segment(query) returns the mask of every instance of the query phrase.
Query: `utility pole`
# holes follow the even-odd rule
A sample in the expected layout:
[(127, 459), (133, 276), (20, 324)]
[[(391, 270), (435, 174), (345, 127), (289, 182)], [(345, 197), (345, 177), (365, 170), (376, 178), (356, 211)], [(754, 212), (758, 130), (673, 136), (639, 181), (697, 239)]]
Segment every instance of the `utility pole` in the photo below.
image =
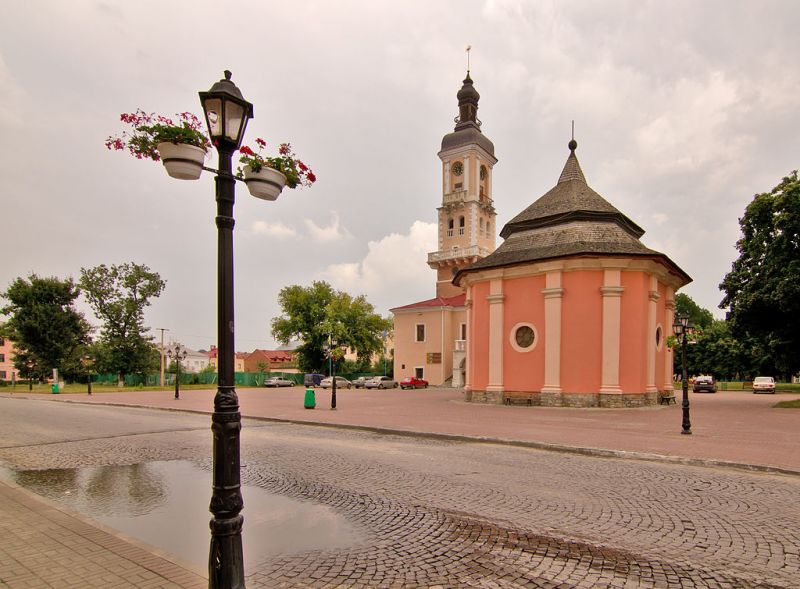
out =
[(161, 333), (160, 358), (161, 363), (160, 366), (160, 387), (163, 388), (164, 386), (165, 354), (164, 345), (164, 333), (169, 330), (165, 328), (155, 328), (162, 332)]

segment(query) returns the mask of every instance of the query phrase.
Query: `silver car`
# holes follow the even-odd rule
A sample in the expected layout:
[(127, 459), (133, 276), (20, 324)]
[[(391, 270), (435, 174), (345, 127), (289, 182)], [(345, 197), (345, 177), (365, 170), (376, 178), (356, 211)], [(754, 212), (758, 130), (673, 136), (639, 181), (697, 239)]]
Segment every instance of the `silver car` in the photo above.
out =
[(271, 377), (266, 379), (264, 383), (264, 387), (291, 387), (295, 385), (293, 381), (280, 377)]
[[(337, 389), (341, 388), (350, 389), (352, 386), (352, 382), (343, 377), (336, 376), (336, 385)], [(321, 381), (320, 385), (323, 389), (332, 388), (332, 377), (327, 377)]]
[(369, 389), (377, 388), (378, 389), (396, 388), (399, 384), (391, 378), (387, 376), (378, 376), (366, 382), (365, 387)]

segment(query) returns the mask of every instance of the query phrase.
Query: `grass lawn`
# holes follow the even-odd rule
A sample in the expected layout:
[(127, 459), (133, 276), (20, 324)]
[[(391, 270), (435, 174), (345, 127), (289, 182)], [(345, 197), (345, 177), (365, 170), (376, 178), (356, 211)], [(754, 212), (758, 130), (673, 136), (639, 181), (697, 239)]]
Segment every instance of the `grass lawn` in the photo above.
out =
[(782, 401), (777, 403), (772, 407), (779, 408), (795, 408), (800, 409), (800, 399), (789, 401)]
[[(92, 383), (92, 393), (110, 393), (140, 391), (152, 391), (167, 390), (174, 391), (174, 385), (162, 387), (158, 386), (133, 386), (120, 388), (113, 384), (106, 384)], [(68, 383), (59, 392), (59, 394), (87, 394), (87, 385), (84, 383)], [(0, 393), (28, 393), (29, 391), (27, 383), (18, 382), (16, 387), (8, 386), (0, 387)], [(197, 390), (213, 390), (217, 388), (217, 384), (180, 384), (180, 391)], [(51, 384), (34, 384), (31, 392), (35, 394), (53, 394), (51, 388)], [(237, 385), (236, 389), (251, 388), (260, 388), (258, 387), (250, 387), (243, 385)]]

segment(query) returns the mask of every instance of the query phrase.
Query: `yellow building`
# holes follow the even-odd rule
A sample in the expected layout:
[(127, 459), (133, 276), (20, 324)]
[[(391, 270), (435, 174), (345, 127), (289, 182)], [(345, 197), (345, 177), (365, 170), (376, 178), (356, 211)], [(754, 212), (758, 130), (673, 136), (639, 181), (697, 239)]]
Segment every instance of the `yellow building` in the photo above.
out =
[(452, 386), (460, 387), (464, 385), (466, 327), (465, 298), (463, 288), (451, 284), (456, 271), (487, 256), (495, 250), (495, 212), (492, 195), (492, 170), (497, 161), (493, 144), (481, 131), (481, 123), (477, 117), (479, 95), (468, 72), (457, 95), (459, 110), (454, 131), (444, 136), (438, 155), (442, 164), (442, 199), (438, 211), (438, 250), (428, 254), (428, 265), (437, 272), (435, 298), (393, 308), (395, 349), (394, 374), (397, 380), (411, 375), (423, 378), (433, 385), (447, 384), (452, 378)]

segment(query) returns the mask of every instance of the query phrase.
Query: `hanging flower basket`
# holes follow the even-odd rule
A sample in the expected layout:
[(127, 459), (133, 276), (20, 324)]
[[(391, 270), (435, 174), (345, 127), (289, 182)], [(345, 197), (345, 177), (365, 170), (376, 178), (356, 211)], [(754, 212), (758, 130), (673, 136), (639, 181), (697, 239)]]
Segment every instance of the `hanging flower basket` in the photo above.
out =
[(280, 194), (287, 180), (285, 175), (273, 169), (264, 166), (257, 172), (253, 171), (251, 167), (247, 164), (242, 170), (245, 182), (251, 195), (257, 198), (272, 201), (276, 200)]
[(197, 180), (201, 175), (206, 153), (205, 149), (193, 145), (167, 142), (157, 143), (157, 149), (163, 163), (169, 176), (177, 179), (190, 180)]

